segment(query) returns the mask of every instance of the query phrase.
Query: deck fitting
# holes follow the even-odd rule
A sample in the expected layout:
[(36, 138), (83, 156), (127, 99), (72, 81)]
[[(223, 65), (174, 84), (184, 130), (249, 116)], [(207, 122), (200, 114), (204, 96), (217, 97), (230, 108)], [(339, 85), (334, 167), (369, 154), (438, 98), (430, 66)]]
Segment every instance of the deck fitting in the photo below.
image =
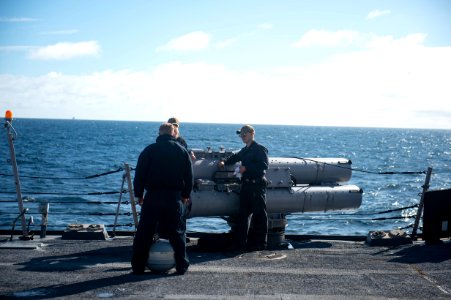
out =
[(370, 231), (368, 235), (367, 234), (366, 244), (370, 246), (395, 246), (408, 244), (412, 244), (412, 240), (410, 236), (406, 232), (402, 230), (392, 230), (390, 231)]
[(62, 234), (62, 239), (65, 240), (108, 240), (108, 234), (105, 228), (104, 224), (69, 224), (66, 229)]

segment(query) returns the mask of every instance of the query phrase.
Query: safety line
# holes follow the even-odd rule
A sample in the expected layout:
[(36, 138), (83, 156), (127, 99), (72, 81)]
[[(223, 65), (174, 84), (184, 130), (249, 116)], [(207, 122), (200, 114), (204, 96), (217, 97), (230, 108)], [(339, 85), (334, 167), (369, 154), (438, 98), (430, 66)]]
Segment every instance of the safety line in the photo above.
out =
[(359, 169), (352, 168), (338, 165), (330, 164), (331, 163), (322, 162), (312, 159), (308, 158), (296, 157), (289, 157), (291, 158), (295, 158), (300, 160), (311, 161), (316, 163), (321, 164), (327, 165), (339, 168), (348, 169), (354, 171), (366, 173), (382, 175), (387, 175), (402, 174), (404, 175), (409, 174), (407, 175), (416, 174), (426, 174), (426, 171), (412, 171), (396, 172), (392, 171), (386, 172), (378, 172), (370, 171)]
[[(114, 201), (55, 201), (51, 200), (46, 202), (53, 204), (117, 204), (117, 201), (113, 202)], [(30, 200), (24, 199), (24, 203), (42, 203), (43, 201), (36, 200), (34, 199)], [(0, 203), (17, 203), (17, 200), (1, 200)], [(122, 201), (121, 203), (127, 205), (131, 203), (128, 201)]]
[[(109, 171), (103, 173), (82, 177), (52, 177), (38, 176), (20, 175), (21, 178), (43, 179), (56, 180), (78, 180), (91, 179), (99, 177), (104, 176), (122, 171), (124, 171), (122, 167), (119, 168), (115, 170)], [(15, 175), (10, 174), (0, 173), (0, 176), (4, 176), (11, 177)]]
[[(113, 194), (124, 193), (128, 192), (128, 190), (125, 190), (121, 191), (112, 191), (98, 192), (78, 193), (67, 193), (47, 192), (36, 192), (22, 191), (23, 194), (38, 195), (54, 195), (73, 196), (93, 195), (106, 195)], [(0, 192), (0, 194), (16, 194), (16, 192)]]
[[(117, 225), (111, 224), (104, 224), (104, 227), (115, 227), (113, 226), (120, 227), (134, 227), (134, 224), (130, 223), (126, 223), (128, 224), (115, 224)], [(48, 224), (47, 226), (51, 228), (55, 228), (68, 227), (65, 225), (54, 225)], [(9, 224), (0, 224), (0, 227), (4, 227), (11, 226), (11, 223), (7, 223)], [(41, 225), (39, 224), (30, 224), (30, 227), (41, 227)]]
[(331, 221), (329, 220), (336, 221), (380, 221), (394, 219), (402, 219), (415, 218), (416, 215), (413, 215), (409, 216), (399, 216), (395, 217), (377, 218), (296, 218), (296, 221)]
[(346, 214), (337, 214), (340, 215), (344, 215), (342, 216), (349, 215), (366, 215), (383, 214), (398, 211), (400, 211), (413, 208), (417, 208), (418, 206), (418, 204), (416, 204), (414, 205), (405, 207), (394, 209), (377, 212), (371, 213), (364, 213)]
[[(73, 215), (81, 215), (100, 216), (113, 216), (117, 214), (115, 212), (109, 213), (99, 213), (101, 212), (95, 213), (86, 213), (81, 211), (79, 212), (75, 212), (71, 211), (70, 214)], [(51, 214), (54, 215), (65, 215), (69, 214), (67, 212), (59, 211), (52, 211)], [(27, 215), (40, 214), (42, 213), (38, 211), (29, 211), (28, 210)], [(123, 213), (119, 213), (119, 215), (129, 216), (133, 216), (131, 212), (125, 212)], [(140, 215), (140, 213), (137, 214)]]

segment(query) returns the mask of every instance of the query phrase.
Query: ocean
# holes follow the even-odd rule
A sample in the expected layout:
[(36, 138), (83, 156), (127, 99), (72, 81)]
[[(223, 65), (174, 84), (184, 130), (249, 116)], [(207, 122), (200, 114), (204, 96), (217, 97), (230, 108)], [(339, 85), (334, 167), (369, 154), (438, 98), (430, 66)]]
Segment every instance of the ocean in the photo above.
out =
[[(430, 183), (430, 190), (451, 188), (451, 130), (367, 128), (267, 125), (255, 125), (257, 141), (268, 148), (269, 156), (317, 158), (326, 157), (338, 157), (351, 159), (353, 171), (349, 184), (357, 185), (364, 191), (361, 208), (354, 210), (291, 214), (287, 216), (286, 234), (357, 235), (367, 235), (370, 230), (389, 230), (403, 228), (410, 233), (416, 212), (414, 205), (418, 204), (426, 174), (397, 174), (405, 172), (423, 172), (430, 166), (433, 171)], [(12, 124), (16, 133), (14, 144), (21, 185), (22, 195), (27, 200), (23, 207), (28, 208), (27, 221), (34, 217), (29, 229), (37, 233), (40, 229), (41, 216), (38, 202), (49, 201), (48, 230), (61, 230), (72, 223), (105, 224), (110, 231), (114, 221), (121, 187), (124, 162), (134, 167), (140, 152), (149, 144), (155, 142), (160, 122), (150, 122), (28, 119), (15, 119)], [(222, 147), (228, 150), (238, 150), (244, 146), (235, 132), (242, 124), (220, 124), (182, 123), (180, 129), (190, 148), (218, 150)], [(11, 223), (19, 213), (6, 131), (0, 137), (0, 229), (11, 229)], [(193, 218), (188, 220), (188, 231), (205, 232), (226, 232), (230, 229), (222, 218)], [(116, 230), (133, 230), (130, 204), (121, 205)], [(89, 179), (85, 177), (111, 172), (112, 173)], [(128, 201), (128, 194), (123, 194), (122, 202)], [(377, 174), (384, 172), (393, 172), (396, 174)], [(19, 220), (15, 228), (21, 228)]]

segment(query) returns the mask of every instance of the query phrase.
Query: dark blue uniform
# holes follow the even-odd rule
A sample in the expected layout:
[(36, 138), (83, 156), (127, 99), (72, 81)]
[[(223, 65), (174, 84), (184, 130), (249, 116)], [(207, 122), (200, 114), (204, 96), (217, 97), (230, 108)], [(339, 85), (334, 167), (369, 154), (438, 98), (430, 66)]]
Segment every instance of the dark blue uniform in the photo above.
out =
[(134, 179), (134, 192), (136, 197), (142, 197), (146, 190), (139, 223), (133, 244), (132, 268), (135, 273), (143, 273), (147, 262), (149, 250), (151, 246), (155, 232), (165, 232), (174, 250), (177, 272), (183, 273), (188, 269), (189, 261), (186, 252), (186, 230), (185, 207), (180, 198), (189, 198), (193, 185), (193, 173), (191, 161), (187, 150), (183, 147), (170, 135), (160, 135), (154, 144), (147, 146), (139, 156)]
[(180, 136), (175, 140), (186, 149), (188, 150), (188, 146), (186, 140), (182, 137)]
[(230, 165), (240, 161), (242, 166), (246, 167), (246, 172), (243, 173), (241, 180), (242, 184), (240, 194), (240, 204), (238, 220), (238, 225), (236, 233), (236, 245), (239, 250), (245, 250), (248, 242), (249, 220), (250, 213), (252, 216), (252, 223), (254, 227), (253, 233), (255, 234), (253, 242), (256, 249), (262, 249), (266, 247), (267, 241), (268, 221), (266, 209), (266, 191), (267, 183), (265, 175), (269, 165), (268, 158), (268, 150), (263, 146), (254, 141), (249, 147), (242, 148), (238, 153), (234, 154), (224, 161), (224, 165)]

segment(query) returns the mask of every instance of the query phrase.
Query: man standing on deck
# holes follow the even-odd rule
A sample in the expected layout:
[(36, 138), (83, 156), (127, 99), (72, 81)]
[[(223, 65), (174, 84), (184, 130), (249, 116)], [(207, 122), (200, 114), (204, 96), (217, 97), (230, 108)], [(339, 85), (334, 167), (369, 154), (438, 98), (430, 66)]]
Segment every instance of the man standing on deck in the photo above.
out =
[[(222, 168), (226, 165), (231, 165), (240, 161), (241, 165), (238, 169), (242, 176), (241, 180), (240, 203), (235, 243), (235, 250), (239, 251), (252, 250), (262, 250), (266, 248), (267, 242), (268, 221), (266, 209), (266, 195), (267, 181), (265, 175), (269, 165), (268, 158), (268, 150), (254, 140), (255, 132), (254, 128), (249, 125), (245, 125), (237, 132), (246, 146), (237, 153), (232, 155), (224, 161), (219, 161), (219, 167)], [(249, 217), (252, 213), (252, 221), (255, 237), (253, 245), (248, 244)]]
[(168, 123), (170, 123), (174, 126), (176, 133), (175, 137), (177, 142), (178, 142), (184, 147), (187, 149), (193, 161), (196, 159), (195, 155), (193, 151), (188, 149), (188, 146), (186, 141), (180, 134), (180, 130), (179, 132), (180, 127), (180, 123), (178, 119), (174, 117), (172, 117), (168, 119)]
[(154, 143), (146, 147), (139, 156), (135, 172), (134, 185), (134, 193), (142, 207), (141, 214), (133, 245), (133, 255), (131, 263), (134, 274), (144, 273), (148, 258), (149, 252), (155, 233), (160, 230), (166, 233), (174, 251), (177, 273), (182, 275), (188, 270), (189, 262), (186, 250), (186, 228), (185, 205), (189, 200), (193, 185), (193, 173), (191, 160), (187, 150), (176, 141), (174, 126), (169, 123), (163, 123), (159, 129), (159, 135)]

